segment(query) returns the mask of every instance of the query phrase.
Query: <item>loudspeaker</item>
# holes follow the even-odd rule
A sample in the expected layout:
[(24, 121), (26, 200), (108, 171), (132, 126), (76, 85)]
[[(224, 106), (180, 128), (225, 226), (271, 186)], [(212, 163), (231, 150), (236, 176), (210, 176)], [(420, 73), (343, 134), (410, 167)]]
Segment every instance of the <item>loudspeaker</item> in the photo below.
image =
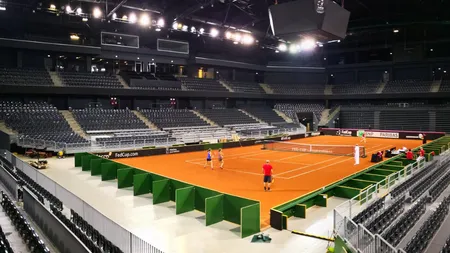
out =
[(279, 38), (294, 42), (302, 37), (311, 37), (319, 41), (325, 42), (331, 40), (344, 39), (346, 36), (347, 29), (350, 16), (350, 12), (346, 10), (331, 0), (300, 0), (269, 6), (269, 15), (271, 27), (273, 34)]

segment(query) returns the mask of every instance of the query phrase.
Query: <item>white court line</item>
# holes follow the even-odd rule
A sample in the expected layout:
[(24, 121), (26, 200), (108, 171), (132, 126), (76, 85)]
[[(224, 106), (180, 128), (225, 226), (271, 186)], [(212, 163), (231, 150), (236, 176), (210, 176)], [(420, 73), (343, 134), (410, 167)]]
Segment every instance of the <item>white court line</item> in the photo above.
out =
[[(253, 160), (254, 160), (263, 162), (267, 160), (268, 159), (258, 158), (249, 158), (247, 157), (242, 159)], [(304, 165), (310, 165), (312, 164), (301, 163), (285, 162), (278, 162), (280, 163), (289, 164)], [(274, 160), (272, 161), (276, 162), (279, 160)]]
[[(310, 174), (309, 173), (324, 169), (325, 168), (336, 165), (337, 164), (350, 160), (355, 158), (348, 158), (346, 159), (345, 159), (341, 161), (336, 162), (332, 164), (321, 167), (320, 168), (309, 171), (302, 173), (299, 174), (294, 176), (289, 177), (288, 179), (292, 179), (306, 174)], [(392, 147), (392, 145), (388, 145), (390, 146), (384, 146), (383, 149), (386, 148)]]
[[(325, 160), (321, 162), (316, 163), (308, 166), (302, 167), (287, 171), (277, 174), (280, 175), (286, 174), (291, 172), (296, 171), (313, 166), (317, 165), (331, 161), (338, 159), (339, 159), (343, 158), (341, 156), (337, 156), (337, 157)], [(370, 149), (377, 148), (382, 145), (377, 145)], [(367, 154), (367, 149), (366, 152)]]
[[(229, 158), (229, 157), (233, 158), (235, 157), (239, 158), (239, 156), (247, 154), (253, 155), (251, 154), (260, 154), (268, 151), (260, 151), (256, 152), (252, 151), (254, 152), (249, 152), (237, 154), (233, 154), (228, 156), (223, 157), (225, 158)], [(186, 162), (199, 161), (206, 160), (206, 155), (205, 158), (198, 158), (187, 160), (184, 161)]]
[(300, 156), (310, 155), (310, 153), (306, 153), (302, 154), (293, 156), (290, 156), (288, 157), (275, 160), (276, 161), (280, 161), (290, 159), (292, 159), (296, 157), (302, 157)]

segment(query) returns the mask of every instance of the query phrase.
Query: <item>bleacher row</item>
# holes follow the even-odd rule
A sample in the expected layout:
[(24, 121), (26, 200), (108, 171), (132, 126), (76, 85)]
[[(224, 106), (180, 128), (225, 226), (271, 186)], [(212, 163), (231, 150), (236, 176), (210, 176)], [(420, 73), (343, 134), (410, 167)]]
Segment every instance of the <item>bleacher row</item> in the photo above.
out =
[[(2, 155), (0, 155), (0, 168), (5, 170), (19, 180), (19, 184), (22, 190), (24, 186), (33, 193), (44, 206), (47, 206), (45, 201), (48, 201), (50, 210), (92, 253), (119, 253), (124, 252), (114, 245), (76, 213), (72, 209), (70, 219), (65, 216), (62, 212), (64, 208), (63, 203), (57, 198), (32, 179), (26, 175), (23, 171), (18, 169)], [(26, 244), (31, 253), (46, 253), (50, 252), (44, 243), (39, 237), (31, 225), (18, 210), (18, 208), (10, 198), (5, 193), (1, 192), (1, 206), (11, 221), (15, 228)], [(13, 252), (0, 227), (0, 249), (3, 252)]]
[[(369, 205), (352, 218), (355, 223), (364, 225), (371, 233), (380, 235), (390, 244), (394, 247), (403, 248), (404, 252), (408, 252), (423, 253), (431, 241), (434, 235), (439, 229), (442, 223), (447, 217), (448, 211), (450, 204), (450, 191), (448, 188), (450, 184), (449, 161), (439, 164), (436, 160), (428, 164), (425, 168), (414, 174), (393, 189), (389, 194), (378, 199)], [(432, 204), (438, 200), (439, 196), (441, 200), (438, 203), (437, 209), (427, 208), (427, 204)], [(411, 230), (421, 219), (426, 219), (418, 230)], [(448, 247), (448, 242), (444, 246), (441, 252), (445, 253)], [(349, 234), (356, 229), (352, 226), (348, 226)], [(414, 235), (406, 239), (410, 231)], [(360, 240), (370, 240), (361, 236)], [(423, 218), (427, 212), (431, 214)]]
[[(372, 94), (381, 92), (384, 93), (426, 93), (431, 92), (432, 86), (432, 81), (414, 80), (395, 80), (387, 82), (383, 89), (379, 81), (355, 83), (336, 84), (332, 85), (330, 90), (328, 91), (325, 83), (318, 84), (298, 83), (271, 83), (267, 85), (276, 94), (322, 95), (330, 92), (332, 94)], [(211, 79), (181, 77), (177, 78), (170, 74), (164, 73), (157, 73), (155, 74), (147, 72), (138, 73), (133, 71), (121, 71), (119, 74), (130, 87), (138, 89), (167, 90), (217, 91), (222, 92), (230, 92), (220, 81)], [(0, 85), (44, 86), (54, 86), (53, 81), (48, 71), (44, 69), (29, 69), (7, 68), (0, 68)], [(69, 72), (57, 72), (62, 81), (62, 85), (80, 87), (124, 88), (118, 78), (114, 75), (107, 73), (93, 73)], [(258, 93), (263, 94), (267, 92), (256, 82), (252, 82), (230, 81), (224, 80), (225, 85), (229, 86), (234, 92), (253, 93)], [(439, 90), (441, 92), (450, 92), (450, 80), (442, 80)], [(131, 81), (136, 79), (138, 82)]]

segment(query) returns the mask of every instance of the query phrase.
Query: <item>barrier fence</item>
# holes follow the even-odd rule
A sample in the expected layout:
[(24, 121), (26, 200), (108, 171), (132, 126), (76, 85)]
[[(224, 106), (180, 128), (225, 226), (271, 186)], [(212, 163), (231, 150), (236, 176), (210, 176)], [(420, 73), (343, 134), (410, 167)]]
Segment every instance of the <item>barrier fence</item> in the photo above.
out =
[[(383, 197), (398, 185), (417, 173), (419, 171), (426, 167), (425, 159), (422, 159), (406, 166), (404, 169), (387, 177), (383, 180), (369, 187), (358, 195), (336, 207), (333, 211), (333, 220), (334, 232), (345, 241), (347, 246), (354, 252), (375, 253), (383, 252), (390, 253), (405, 252), (401, 250), (399, 251), (385, 240), (379, 234), (374, 235), (361, 224), (357, 224), (351, 219), (361, 211), (377, 200)], [(450, 148), (442, 153), (437, 159), (437, 166), (440, 166), (450, 159)]]
[[(33, 180), (57, 198), (62, 201), (65, 206), (75, 211), (104, 236), (115, 245), (121, 249), (124, 253), (163, 253), (163, 251), (140, 238), (104, 215), (75, 195), (30, 165), (9, 152), (4, 150), (0, 153), (13, 164), (17, 169), (22, 171)], [(6, 170), (0, 170), (1, 171), (0, 175), (3, 180), (3, 175)], [(15, 188), (16, 190), (18, 186), (17, 180)]]

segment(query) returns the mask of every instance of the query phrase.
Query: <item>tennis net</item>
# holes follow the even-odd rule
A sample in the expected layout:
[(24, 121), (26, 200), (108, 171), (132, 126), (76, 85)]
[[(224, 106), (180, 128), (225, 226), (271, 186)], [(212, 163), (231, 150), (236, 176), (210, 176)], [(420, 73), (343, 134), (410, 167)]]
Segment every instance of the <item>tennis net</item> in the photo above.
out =
[[(353, 156), (354, 152), (355, 146), (349, 145), (334, 145), (312, 144), (294, 143), (290, 142), (270, 141), (263, 141), (263, 149), (276, 151), (297, 152), (322, 154), (342, 156)], [(366, 157), (365, 146), (359, 146), (359, 153), (360, 157)]]

